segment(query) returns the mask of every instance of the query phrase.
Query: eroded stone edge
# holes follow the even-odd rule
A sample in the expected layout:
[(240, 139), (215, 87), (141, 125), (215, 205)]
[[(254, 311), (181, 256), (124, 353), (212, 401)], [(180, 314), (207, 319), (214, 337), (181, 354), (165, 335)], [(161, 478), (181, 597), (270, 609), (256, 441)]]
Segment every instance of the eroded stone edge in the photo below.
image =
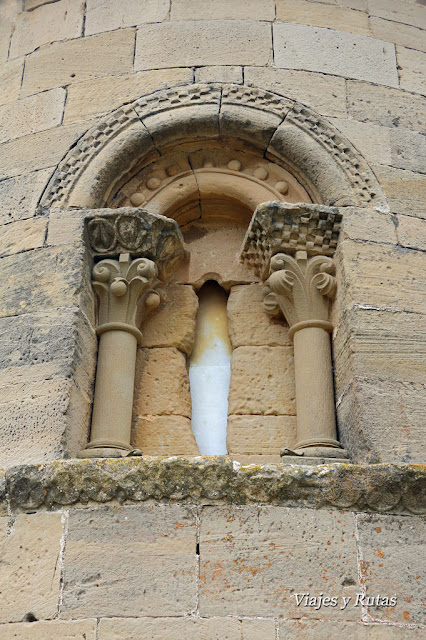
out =
[(114, 502), (175, 501), (201, 504), (215, 502), (240, 505), (257, 504), (319, 508), (334, 508), (346, 510), (386, 513), (405, 513), (419, 515), (426, 513), (426, 465), (392, 464), (358, 465), (342, 463), (314, 466), (273, 464), (242, 466), (225, 456), (209, 457), (197, 457), (141, 458), (69, 460), (59, 460), (43, 464), (14, 467), (5, 472), (5, 492), (0, 495), (0, 506), (9, 503), (12, 512), (74, 505), (78, 506)]

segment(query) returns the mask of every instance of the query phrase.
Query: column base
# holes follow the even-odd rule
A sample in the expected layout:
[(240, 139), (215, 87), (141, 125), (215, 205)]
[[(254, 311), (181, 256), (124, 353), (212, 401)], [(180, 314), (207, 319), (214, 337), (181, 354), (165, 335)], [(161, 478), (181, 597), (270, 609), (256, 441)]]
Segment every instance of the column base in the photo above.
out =
[(115, 458), (133, 456), (142, 456), (142, 451), (138, 449), (133, 449), (130, 445), (122, 444), (118, 442), (107, 442), (103, 443), (97, 440), (97, 442), (89, 443), (86, 448), (77, 454), (77, 458)]
[[(287, 462), (288, 458), (292, 458), (296, 463), (305, 464), (309, 464), (306, 460), (327, 460), (327, 462), (335, 462), (347, 460), (349, 456), (347, 450), (339, 447), (317, 446), (310, 446), (310, 447), (290, 449), (283, 449), (280, 454), (283, 462)], [(319, 462), (313, 462), (311, 464), (322, 464)]]
[(281, 464), (288, 465), (306, 465), (310, 466), (317, 465), (329, 464), (344, 463), (349, 463), (350, 461), (346, 459), (342, 458), (317, 457), (303, 456), (293, 456), (287, 455), (281, 457)]

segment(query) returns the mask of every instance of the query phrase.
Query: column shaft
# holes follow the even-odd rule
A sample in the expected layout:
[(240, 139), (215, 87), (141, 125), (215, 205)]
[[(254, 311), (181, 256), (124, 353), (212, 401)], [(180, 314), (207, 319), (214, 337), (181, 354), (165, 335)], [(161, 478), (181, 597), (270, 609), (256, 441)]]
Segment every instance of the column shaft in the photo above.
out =
[(92, 420), (91, 442), (88, 448), (105, 447), (120, 449), (131, 450), (130, 442), (137, 344), (136, 337), (128, 332), (124, 331), (111, 330), (100, 335), (98, 361)]
[(313, 446), (329, 446), (333, 443), (337, 446), (334, 400), (330, 343), (330, 336), (324, 329), (316, 327), (308, 327), (295, 332), (294, 338), (295, 381), (296, 389), (297, 421), (297, 448), (311, 442)]

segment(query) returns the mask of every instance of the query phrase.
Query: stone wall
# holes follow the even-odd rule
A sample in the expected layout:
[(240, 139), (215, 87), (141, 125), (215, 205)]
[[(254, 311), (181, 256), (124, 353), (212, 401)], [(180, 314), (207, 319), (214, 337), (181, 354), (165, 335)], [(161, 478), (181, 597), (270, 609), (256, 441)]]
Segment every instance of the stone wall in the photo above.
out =
[[(423, 484), (415, 477), (416, 492), (389, 466), (379, 472), (390, 481), (384, 492), (363, 484), (368, 467), (338, 478), (331, 501), (306, 501), (299, 482), (328, 496), (320, 480), (330, 471), (277, 471), (277, 467), (233, 468), (247, 491), (235, 491), (231, 471), (201, 463), (202, 471), (176, 469), (176, 459), (134, 470), (131, 460), (123, 480), (93, 472), (92, 463), (48, 462), (76, 454), (87, 442), (95, 365), (94, 300), (81, 211), (63, 212), (37, 207), (51, 176), (66, 153), (109, 112), (157, 90), (195, 83), (228, 83), (259, 87), (302, 103), (330, 121), (366, 159), (384, 191), (389, 207), (347, 208), (337, 255), (339, 287), (335, 304), (333, 341), (337, 411), (345, 448), (359, 462), (421, 462), (424, 458), (424, 355), (425, 308), (421, 298), (426, 246), (425, 191), (425, 10), (420, 0), (101, 0), (1, 0), (0, 5), (0, 395), (1, 467), (47, 462), (62, 475), (50, 503), (48, 483), (37, 479), (45, 467), (20, 467), (0, 476), (0, 636), (6, 640), (29, 638), (95, 640), (193, 638), (240, 640), (334, 638), (400, 640), (421, 638), (422, 520), (418, 506)], [(295, 435), (291, 372), (278, 388), (274, 380), (283, 355), (292, 352), (285, 328), (262, 315), (258, 284), (237, 284), (231, 288), (228, 309), (234, 357), (228, 437), (246, 462), (252, 453), (251, 432), (260, 432), (266, 457), (284, 426), (290, 442)], [(148, 419), (179, 441), (188, 432), (189, 414), (185, 359), (191, 348), (196, 302), (191, 288), (173, 284), (167, 305), (185, 299), (182, 323), (176, 328), (160, 318), (146, 326), (139, 365), (145, 392), (135, 404), (135, 445), (145, 447), (143, 425)], [(150, 400), (159, 401), (154, 372), (172, 361), (182, 376), (168, 380), (167, 408), (149, 407)], [(341, 606), (297, 606), (295, 593), (337, 597)], [(251, 395), (256, 376), (252, 362), (268, 361), (270, 387)], [(358, 595), (397, 597), (396, 606), (353, 605)], [(278, 474), (272, 499), (266, 488), (272, 474)], [(12, 499), (22, 491), (31, 493), (31, 500)], [(175, 453), (191, 453), (192, 440)], [(341, 611), (343, 595), (353, 600)], [(160, 327), (167, 337), (158, 342)]]

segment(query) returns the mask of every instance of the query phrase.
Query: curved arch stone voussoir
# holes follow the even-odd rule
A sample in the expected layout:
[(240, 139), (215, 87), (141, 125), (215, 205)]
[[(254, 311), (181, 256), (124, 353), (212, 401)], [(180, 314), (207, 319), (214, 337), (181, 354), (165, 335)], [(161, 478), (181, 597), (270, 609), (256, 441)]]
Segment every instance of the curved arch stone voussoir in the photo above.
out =
[(371, 206), (386, 208), (386, 200), (376, 178), (363, 157), (343, 135), (323, 118), (308, 108), (283, 96), (257, 88), (238, 85), (193, 84), (159, 91), (140, 98), (103, 118), (83, 136), (58, 165), (41, 199), (41, 206), (102, 207), (122, 177), (144, 158), (153, 161), (168, 149), (181, 143), (202, 140), (236, 140), (256, 148), (266, 155), (280, 160), (289, 171), (295, 175), (316, 200), (324, 204)]

